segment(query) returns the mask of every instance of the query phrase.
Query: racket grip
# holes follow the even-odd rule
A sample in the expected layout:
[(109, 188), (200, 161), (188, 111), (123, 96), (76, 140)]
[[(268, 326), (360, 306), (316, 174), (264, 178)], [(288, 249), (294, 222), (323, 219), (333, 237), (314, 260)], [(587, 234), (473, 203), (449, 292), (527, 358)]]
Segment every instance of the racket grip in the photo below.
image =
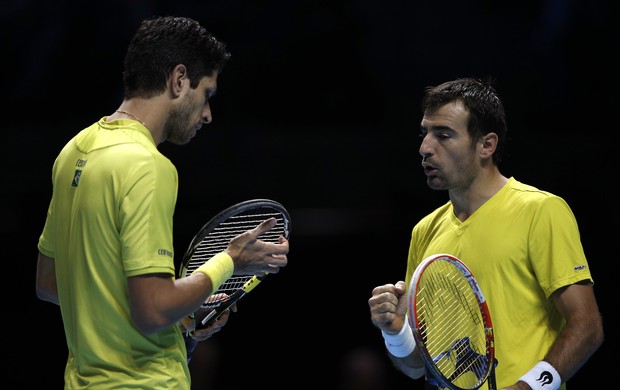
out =
[(489, 375), (487, 379), (488, 390), (497, 390), (496, 380), (495, 375), (495, 367), (497, 366), (498, 362), (497, 358), (494, 358), (493, 365), (491, 368)]
[(198, 341), (192, 338), (190, 334), (184, 333), (184, 336), (187, 353), (187, 362), (189, 365), (190, 359), (191, 361), (191, 356), (194, 350), (198, 344)]
[(206, 315), (196, 322), (196, 329), (203, 329), (209, 326), (218, 319), (221, 314), (229, 308), (246, 294), (245, 290), (241, 289), (237, 290), (223, 301), (214, 306), (210, 312)]

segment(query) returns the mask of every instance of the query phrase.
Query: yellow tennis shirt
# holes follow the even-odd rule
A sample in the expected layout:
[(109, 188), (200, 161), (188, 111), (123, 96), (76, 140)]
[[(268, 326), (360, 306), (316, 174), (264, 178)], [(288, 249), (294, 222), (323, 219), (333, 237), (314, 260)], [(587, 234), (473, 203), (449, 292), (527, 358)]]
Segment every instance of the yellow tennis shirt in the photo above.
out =
[(150, 389), (189, 389), (190, 381), (182, 335), (176, 326), (145, 336), (134, 325), (130, 316), (127, 277), (153, 273), (175, 274), (172, 226), (178, 186), (177, 171), (173, 164), (159, 152), (149, 131), (136, 121), (118, 120), (106, 123), (104, 118), (83, 130), (67, 143), (56, 159), (52, 170), (53, 192), (45, 225), (38, 246), (41, 252), (55, 259), (59, 301), (69, 353), (65, 374), (65, 388), (121, 389), (133, 388)]
[[(406, 277), (408, 287), (416, 266), (428, 256), (440, 253), (452, 254), (462, 260), (471, 270), (479, 284), (488, 304), (494, 329), (496, 357), (498, 361), (496, 371), (497, 387), (501, 388), (513, 384), (543, 358), (565, 324), (549, 297), (558, 288), (583, 280), (593, 281), (581, 243), (578, 226), (572, 211), (562, 198), (510, 178), (504, 187), (463, 222), (455, 217), (452, 205), (449, 201), (421, 220), (412, 230)], [(486, 383), (481, 389), (487, 389)]]

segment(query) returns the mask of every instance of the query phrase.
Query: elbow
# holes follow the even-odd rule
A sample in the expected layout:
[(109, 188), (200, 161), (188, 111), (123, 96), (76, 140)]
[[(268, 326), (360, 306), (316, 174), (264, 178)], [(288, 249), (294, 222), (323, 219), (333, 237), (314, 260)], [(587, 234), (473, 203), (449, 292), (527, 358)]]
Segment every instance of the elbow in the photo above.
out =
[(136, 321), (134, 318), (134, 323), (140, 332), (144, 334), (145, 335), (150, 335), (156, 332), (161, 329), (158, 325), (149, 322), (143, 321)]
[(593, 339), (595, 340), (597, 349), (601, 346), (604, 341), (605, 338), (604, 329), (602, 316), (599, 313), (599, 319), (597, 322), (597, 326), (593, 327), (594, 328), (594, 332)]
[(46, 295), (45, 291), (37, 286), (36, 290), (36, 294), (37, 298), (44, 301), (48, 301), (47, 295)]
[(45, 300), (44, 297), (45, 297), (45, 293), (43, 289), (37, 284), (36, 289), (36, 294), (37, 298), (41, 300)]
[(603, 324), (602, 316), (599, 314), (598, 316), (584, 323), (587, 326), (582, 326), (580, 329), (584, 336), (584, 340), (586, 344), (588, 351), (588, 356), (592, 356), (600, 347), (603, 343), (605, 338)]
[(140, 332), (146, 335), (150, 335), (159, 331), (169, 326), (170, 325), (167, 320), (151, 315), (145, 315), (143, 313), (139, 315), (132, 315), (132, 320), (133, 322)]
[(46, 288), (38, 284), (36, 286), (36, 295), (38, 299), (56, 304), (58, 304), (58, 299), (56, 291), (48, 288)]
[(35, 284), (37, 297), (41, 300), (57, 304), (59, 304), (55, 270), (55, 263), (53, 258), (46, 256), (39, 252), (37, 263)]

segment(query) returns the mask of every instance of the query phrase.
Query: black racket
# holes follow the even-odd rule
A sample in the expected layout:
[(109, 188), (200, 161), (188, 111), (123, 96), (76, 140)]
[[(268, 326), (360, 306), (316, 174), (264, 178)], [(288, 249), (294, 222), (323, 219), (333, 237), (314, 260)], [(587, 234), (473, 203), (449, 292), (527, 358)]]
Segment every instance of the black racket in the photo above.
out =
[(452, 390), (477, 389), (487, 382), (489, 390), (496, 390), (495, 377), (494, 335), (489, 309), (478, 283), (469, 269), (460, 259), (448, 254), (436, 254), (428, 257), (417, 267), (411, 280), (408, 292), (408, 319), (413, 331), (414, 337), (425, 361), (427, 369), (427, 381), (433, 385)]
[[(205, 224), (193, 238), (181, 262), (179, 277), (184, 277), (189, 275), (216, 254), (225, 250), (230, 240), (238, 235), (254, 228), (267, 219), (274, 217), (277, 221), (276, 225), (270, 230), (260, 235), (258, 239), (266, 242), (279, 243), (279, 236), (289, 238), (291, 226), (290, 216), (286, 209), (278, 202), (267, 199), (253, 199), (236, 204), (222, 211)], [(197, 329), (205, 328), (218, 318), (220, 314), (230, 307), (254, 288), (264, 279), (267, 275), (233, 275), (220, 286), (194, 314)], [(185, 335), (188, 363), (192, 353), (198, 342), (192, 338), (190, 333)]]

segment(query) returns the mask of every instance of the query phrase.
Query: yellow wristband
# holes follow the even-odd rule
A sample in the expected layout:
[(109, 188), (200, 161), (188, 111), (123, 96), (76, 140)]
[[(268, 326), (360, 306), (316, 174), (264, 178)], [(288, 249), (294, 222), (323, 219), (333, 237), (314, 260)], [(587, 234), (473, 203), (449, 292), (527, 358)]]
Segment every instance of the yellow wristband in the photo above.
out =
[(212, 291), (214, 292), (228, 279), (232, 276), (234, 269), (234, 264), (232, 259), (226, 252), (220, 252), (203, 264), (192, 273), (198, 272), (202, 272), (210, 278), (212, 285)]

